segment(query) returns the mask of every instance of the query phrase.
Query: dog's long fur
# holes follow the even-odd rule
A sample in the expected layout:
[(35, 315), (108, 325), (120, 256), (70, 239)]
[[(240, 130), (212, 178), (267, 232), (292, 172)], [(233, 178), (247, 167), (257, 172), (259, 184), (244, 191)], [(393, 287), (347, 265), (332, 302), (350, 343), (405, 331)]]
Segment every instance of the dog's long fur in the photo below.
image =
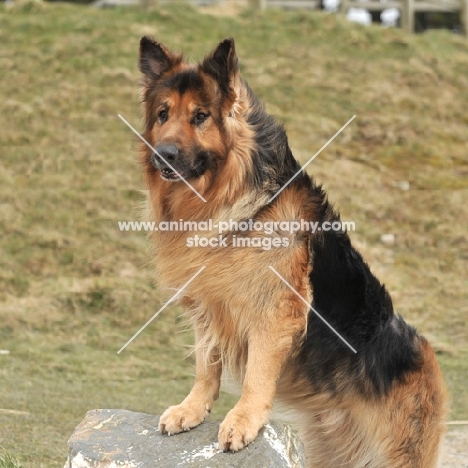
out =
[[(348, 234), (331, 230), (313, 234), (309, 232), (273, 232), (269, 237), (287, 238), (287, 248), (187, 247), (187, 240), (194, 232), (157, 231), (152, 234), (158, 278), (164, 288), (180, 289), (202, 266), (206, 268), (184, 289), (181, 301), (188, 311), (195, 329), (196, 377), (192, 391), (180, 405), (170, 407), (161, 417), (160, 430), (170, 434), (188, 430), (203, 422), (218, 395), (222, 370), (229, 370), (242, 384), (242, 396), (220, 426), (219, 442), (222, 449), (237, 451), (252, 441), (267, 420), (275, 397), (294, 408), (310, 467), (389, 468), (435, 468), (445, 425), (445, 390), (435, 356), (427, 341), (393, 312), (391, 298), (350, 243)], [(156, 221), (256, 220), (261, 221), (339, 221), (339, 214), (331, 207), (323, 190), (303, 171), (269, 204), (268, 200), (300, 169), (290, 150), (284, 129), (266, 111), (246, 83), (240, 77), (233, 39), (225, 39), (200, 64), (192, 65), (146, 36), (140, 42), (140, 68), (144, 75), (145, 139), (155, 147), (160, 156), (143, 146), (142, 157), (152, 218)], [(355, 355), (269, 267), (273, 268), (358, 350)], [(179, 178), (180, 174), (206, 199), (206, 204)], [(243, 237), (259, 237), (259, 232), (243, 233)], [(199, 232), (204, 236), (217, 236), (218, 232)], [(225, 233), (230, 242), (237, 232)]]

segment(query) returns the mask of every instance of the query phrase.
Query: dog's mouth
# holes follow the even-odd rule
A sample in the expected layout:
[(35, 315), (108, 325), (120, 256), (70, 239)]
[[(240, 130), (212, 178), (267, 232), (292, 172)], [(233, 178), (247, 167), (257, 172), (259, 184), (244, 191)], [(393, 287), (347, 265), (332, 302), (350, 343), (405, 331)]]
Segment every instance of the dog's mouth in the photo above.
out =
[(162, 179), (169, 181), (175, 181), (180, 180), (185, 177), (184, 173), (180, 171), (175, 172), (175, 171), (170, 168), (162, 168), (160, 174)]
[(170, 181), (178, 181), (190, 179), (196, 179), (202, 176), (205, 172), (208, 166), (206, 158), (201, 158), (194, 167), (184, 167), (182, 170), (177, 167), (172, 168), (168, 167), (160, 167), (160, 175), (163, 180)]

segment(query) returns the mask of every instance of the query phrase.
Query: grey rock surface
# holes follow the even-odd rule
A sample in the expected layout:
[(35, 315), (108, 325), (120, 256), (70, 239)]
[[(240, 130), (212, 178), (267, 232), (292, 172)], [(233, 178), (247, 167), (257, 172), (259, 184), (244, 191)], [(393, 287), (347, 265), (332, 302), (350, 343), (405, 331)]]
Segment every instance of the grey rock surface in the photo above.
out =
[(206, 422), (188, 432), (172, 436), (163, 435), (157, 430), (159, 417), (125, 410), (99, 409), (88, 412), (83, 420), (76, 428), (69, 441), (69, 450), (65, 468), (175, 468), (179, 467), (208, 468), (305, 468), (305, 460), (301, 442), (288, 425), (270, 423), (262, 430), (256, 440), (243, 450), (236, 453), (225, 453), (220, 450), (217, 443), (218, 423)]
[(440, 468), (468, 468), (468, 424), (461, 426), (450, 427), (445, 438), (442, 449), (442, 458)]

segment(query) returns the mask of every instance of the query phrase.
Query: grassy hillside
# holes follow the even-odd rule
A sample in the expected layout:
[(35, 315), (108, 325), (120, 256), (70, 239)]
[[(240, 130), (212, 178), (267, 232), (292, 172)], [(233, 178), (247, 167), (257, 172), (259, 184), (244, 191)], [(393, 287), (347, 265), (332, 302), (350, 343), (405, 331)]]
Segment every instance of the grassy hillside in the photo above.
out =
[[(341, 211), (343, 219), (356, 221), (356, 232), (351, 236), (378, 277), (390, 288), (397, 311), (430, 338), (437, 352), (452, 394), (452, 419), (468, 419), (467, 233), (468, 200), (468, 42), (444, 31), (409, 37), (401, 31), (359, 27), (332, 15), (276, 12), (250, 13), (231, 18), (203, 15), (185, 6), (148, 13), (135, 10), (97, 10), (82, 6), (33, 4), (9, 9), (0, 6), (0, 231), (0, 443), (27, 467), (63, 467), (67, 438), (89, 408), (118, 407), (157, 414), (183, 397), (190, 388), (193, 370), (191, 359), (183, 360), (191, 340), (178, 307), (169, 307), (120, 356), (115, 353), (159, 307), (169, 294), (154, 287), (145, 233), (118, 232), (117, 221), (138, 219), (143, 185), (136, 157), (136, 138), (117, 116), (118, 112), (140, 129), (141, 120), (137, 54), (139, 37), (147, 33), (198, 60), (224, 36), (235, 36), (243, 74), (271, 111), (286, 125), (295, 155), (305, 162), (355, 113), (358, 117), (310, 166), (309, 170), (322, 182)], [(224, 394), (212, 417), (220, 420), (234, 399)], [(382, 244), (380, 236), (387, 233), (395, 234), (395, 245)]]

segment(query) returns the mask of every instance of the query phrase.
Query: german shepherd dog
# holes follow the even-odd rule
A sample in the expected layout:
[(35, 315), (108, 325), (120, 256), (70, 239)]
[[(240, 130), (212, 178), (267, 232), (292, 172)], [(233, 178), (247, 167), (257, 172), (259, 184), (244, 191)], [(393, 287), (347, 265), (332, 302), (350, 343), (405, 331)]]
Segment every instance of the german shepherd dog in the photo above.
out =
[[(340, 221), (339, 215), (329, 203), (326, 194), (301, 168), (291, 153), (284, 128), (269, 115), (240, 74), (234, 41), (226, 38), (196, 66), (149, 37), (141, 38), (139, 68), (144, 75), (143, 94), (145, 118), (144, 138), (154, 149), (143, 145), (142, 158), (152, 219), (157, 222), (219, 223), (230, 219), (230, 229), (220, 236), (218, 231), (159, 230), (152, 233), (153, 257), (162, 288), (181, 291), (179, 302), (185, 307), (195, 330), (196, 377), (193, 389), (181, 404), (169, 407), (160, 418), (159, 428), (162, 433), (174, 434), (192, 429), (204, 420), (218, 396), (222, 371), (229, 372), (242, 386), (240, 399), (221, 424), (218, 437), (221, 450), (237, 452), (254, 440), (268, 419), (275, 398), (292, 408), (310, 467), (387, 468), (435, 468), (445, 427), (446, 392), (436, 358), (428, 342), (394, 313), (390, 296), (351, 244), (348, 234), (340, 230), (286, 230), (281, 223), (304, 220), (322, 223)], [(240, 230), (241, 222), (273, 223), (272, 231)], [(219, 237), (218, 245), (201, 247), (193, 244), (194, 235)], [(252, 241), (249, 247), (238, 248), (233, 243), (240, 234)], [(266, 248), (265, 239), (276, 247)], [(346, 343), (328, 325), (340, 332)]]

